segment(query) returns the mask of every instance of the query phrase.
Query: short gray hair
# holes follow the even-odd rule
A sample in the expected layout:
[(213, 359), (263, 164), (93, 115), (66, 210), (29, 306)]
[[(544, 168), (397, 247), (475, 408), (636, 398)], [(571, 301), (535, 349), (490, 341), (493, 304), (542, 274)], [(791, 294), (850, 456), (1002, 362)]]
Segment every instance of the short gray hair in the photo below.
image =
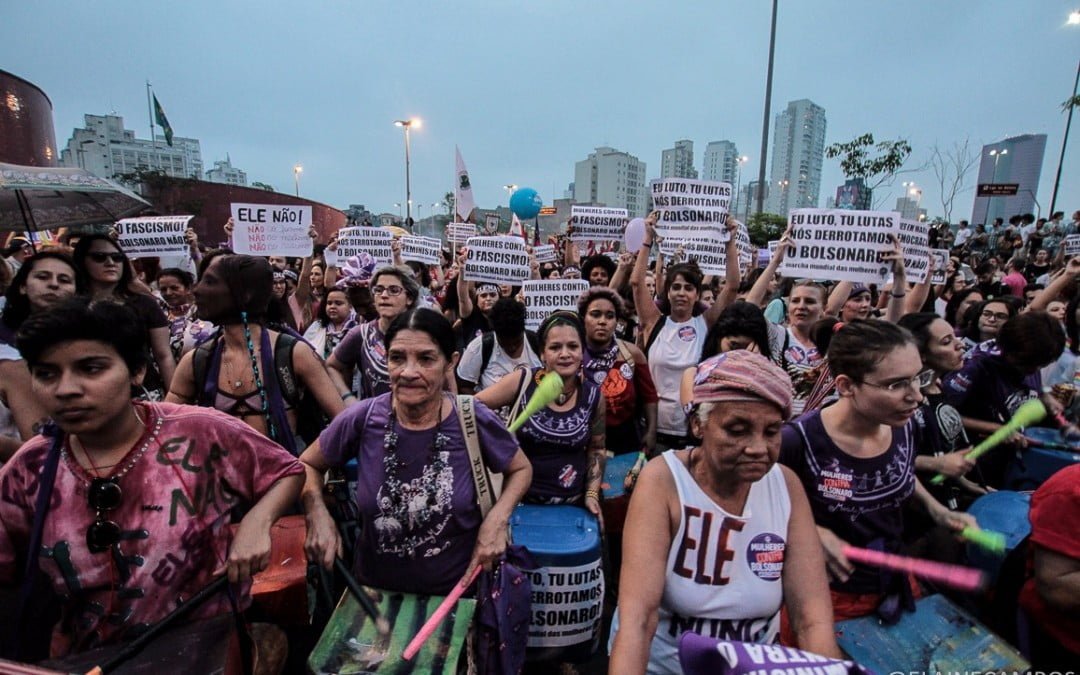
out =
[(376, 278), (382, 275), (389, 275), (394, 276), (398, 279), (405, 291), (408, 299), (408, 307), (414, 307), (419, 297), (419, 285), (413, 276), (412, 270), (392, 265), (388, 265), (377, 269), (371, 278), (371, 284), (374, 288)]

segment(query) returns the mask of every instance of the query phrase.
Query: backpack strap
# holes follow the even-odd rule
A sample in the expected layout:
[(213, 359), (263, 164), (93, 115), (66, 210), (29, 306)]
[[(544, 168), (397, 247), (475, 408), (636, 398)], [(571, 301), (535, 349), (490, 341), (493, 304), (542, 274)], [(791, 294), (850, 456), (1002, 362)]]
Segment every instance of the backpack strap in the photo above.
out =
[(192, 360), (194, 392), (193, 403), (204, 407), (213, 405), (213, 401), (209, 399), (206, 390), (206, 384), (212, 360), (221, 336), (218, 332), (213, 338), (205, 341), (197, 346), (193, 351)]
[(539, 338), (536, 332), (531, 330), (526, 329), (525, 336), (527, 342), (535, 355), (539, 356), (541, 352)]
[(629, 347), (629, 344), (624, 340), (616, 338), (619, 353), (624, 362), (632, 368), (635, 366), (635, 361), (632, 352)]
[(292, 356), (296, 345), (299, 341), (295, 336), (285, 332), (279, 332), (274, 347), (274, 366), (282, 397), (289, 406), (294, 408), (300, 403), (300, 391), (294, 375)]
[(481, 360), (479, 372), (477, 379), (478, 384), (481, 377), (486, 370), (493, 354), (495, 342), (495, 335), (493, 331), (483, 332), (481, 340)]
[(477, 497), (477, 501), (483, 518), (491, 511), (501, 492), (501, 479), (496, 486), (493, 476), (488, 471), (480, 451), (479, 435), (475, 407), (475, 400), (473, 396), (457, 395), (457, 411), (469, 456), (469, 462)]
[(647, 355), (655, 341), (656, 341), (663, 327), (667, 320), (667, 315), (661, 315), (660, 319), (655, 323), (646, 341), (644, 351)]

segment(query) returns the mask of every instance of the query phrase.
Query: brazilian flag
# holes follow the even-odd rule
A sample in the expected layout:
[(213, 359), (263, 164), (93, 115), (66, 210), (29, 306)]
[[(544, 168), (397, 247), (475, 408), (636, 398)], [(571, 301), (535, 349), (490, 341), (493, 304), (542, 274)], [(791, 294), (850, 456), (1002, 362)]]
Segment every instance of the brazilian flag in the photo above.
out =
[(162, 129), (168, 146), (173, 146), (173, 130), (167, 118), (163, 108), (154, 94), (153, 97), (153, 102), (155, 121)]

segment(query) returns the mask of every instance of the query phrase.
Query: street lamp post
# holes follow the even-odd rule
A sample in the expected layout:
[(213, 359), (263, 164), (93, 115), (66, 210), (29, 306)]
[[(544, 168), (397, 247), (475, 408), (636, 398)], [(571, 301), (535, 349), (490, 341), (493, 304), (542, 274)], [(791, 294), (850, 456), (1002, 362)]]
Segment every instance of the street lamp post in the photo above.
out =
[[(988, 155), (994, 158), (994, 168), (992, 178), (992, 182), (996, 184), (997, 183), (998, 163), (1001, 157), (1008, 154), (1008, 148), (1000, 150), (994, 149), (989, 151)], [(987, 206), (985, 210), (983, 222), (985, 224), (990, 221), (989, 214), (990, 207), (994, 198), (992, 196), (987, 198)]]
[(762, 188), (766, 185), (765, 178), (765, 165), (767, 156), (771, 101), (776, 31), (778, 0), (772, 0), (771, 26), (767, 72), (767, 77), (762, 129), (762, 136), (756, 205), (757, 212), (763, 212), (764, 193)]
[[(1070, 129), (1073, 110), (1076, 106), (1073, 104), (1078, 94), (1078, 85), (1080, 85), (1080, 61), (1078, 61), (1077, 72), (1074, 81), (1074, 86), (1068, 107), (1067, 120), (1058, 164), (1050, 203), (1049, 214), (1052, 217), (1055, 212), (1056, 202), (1067, 144)], [(1073, 25), (1080, 24), (1080, 10), (1071, 13), (1068, 23)]]
[(502, 187), (508, 192), (508, 206), (509, 204), (509, 199), (513, 193), (518, 187), (516, 184), (507, 184)]
[(734, 213), (738, 214), (738, 209), (740, 200), (741, 180), (741, 168), (744, 163), (748, 161), (749, 157), (744, 155), (737, 158), (737, 183), (733, 209)]
[(294, 179), (295, 193), (298, 198), (299, 196), (299, 174), (303, 172), (303, 167), (298, 163), (293, 167), (294, 175)]
[(434, 237), (437, 229), (437, 226), (434, 215), (434, 211), (437, 207), (441, 207), (443, 204), (440, 202), (435, 202), (431, 204), (431, 221), (430, 236)]
[(402, 128), (404, 133), (405, 155), (406, 195), (406, 218), (405, 223), (408, 229), (412, 230), (411, 204), (410, 163), (410, 129), (413, 127), (419, 128), (421, 125), (421, 120), (417, 118), (412, 118), (408, 120), (396, 120), (393, 124)]

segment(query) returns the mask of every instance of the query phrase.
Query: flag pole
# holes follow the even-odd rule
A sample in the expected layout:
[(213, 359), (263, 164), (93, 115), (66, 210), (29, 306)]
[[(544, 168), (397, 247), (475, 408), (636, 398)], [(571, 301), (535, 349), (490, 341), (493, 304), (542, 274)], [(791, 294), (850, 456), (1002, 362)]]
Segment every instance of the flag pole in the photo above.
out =
[(160, 164), (160, 158), (157, 151), (155, 133), (155, 127), (153, 113), (153, 108), (151, 98), (151, 82), (147, 79), (146, 83), (148, 107), (148, 114), (150, 125), (150, 129), (151, 133), (150, 137), (152, 144), (154, 154)]

